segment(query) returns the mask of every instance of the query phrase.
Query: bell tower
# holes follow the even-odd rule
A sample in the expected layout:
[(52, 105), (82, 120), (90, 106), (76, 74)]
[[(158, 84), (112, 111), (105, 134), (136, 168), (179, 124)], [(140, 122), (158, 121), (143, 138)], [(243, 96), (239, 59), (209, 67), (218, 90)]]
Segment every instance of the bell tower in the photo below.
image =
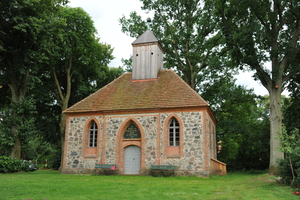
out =
[(133, 52), (132, 61), (133, 62), (132, 77), (133, 80), (152, 79), (156, 79), (158, 74), (159, 70), (163, 69), (163, 51), (162, 47), (157, 39), (151, 30), (147, 30), (132, 43), (133, 48)]

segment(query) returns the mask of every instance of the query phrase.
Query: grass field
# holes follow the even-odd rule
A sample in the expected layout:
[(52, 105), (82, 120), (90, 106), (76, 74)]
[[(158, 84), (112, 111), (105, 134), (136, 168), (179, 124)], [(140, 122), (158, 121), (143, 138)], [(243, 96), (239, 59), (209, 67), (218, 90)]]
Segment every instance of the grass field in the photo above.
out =
[(148, 199), (155, 200), (160, 199), (167, 200), (186, 199), (190, 200), (197, 199), (256, 199), (258, 200), (269, 199), (273, 200), (278, 199), (300, 199), (300, 197), (292, 194), (293, 190), (289, 187), (276, 184), (274, 178), (266, 174), (254, 175), (235, 173), (224, 176), (212, 176), (209, 178), (185, 177), (161, 177), (139, 176), (106, 176), (84, 175), (71, 175), (61, 174), (57, 171), (48, 171), (38, 170), (38, 171), (26, 173), (0, 174), (0, 200), (7, 200), (14, 199), (18, 200), (37, 199), (44, 200), (79, 200), (83, 199), (96, 200), (124, 200), (122, 199), (139, 200)]

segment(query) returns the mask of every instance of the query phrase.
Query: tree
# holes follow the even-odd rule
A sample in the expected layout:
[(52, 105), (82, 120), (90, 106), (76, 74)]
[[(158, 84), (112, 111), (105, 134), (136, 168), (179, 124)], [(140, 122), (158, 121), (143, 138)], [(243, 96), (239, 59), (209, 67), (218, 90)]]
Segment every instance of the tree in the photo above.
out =
[[(17, 0), (15, 1), (1, 1), (0, 4), (0, 61), (0, 85), (5, 86), (9, 86), (12, 104), (19, 104), (17, 107), (22, 105), (26, 96), (27, 90), (40, 64), (45, 58), (41, 50), (46, 39), (45, 34), (49, 25), (49, 16), (58, 11), (66, 1), (64, 0)], [(15, 139), (11, 153), (11, 157), (16, 158), (20, 158), (22, 141), (20, 136), (18, 133), (19, 127), (16, 121), (11, 124), (10, 130)], [(17, 120), (17, 112), (12, 114)]]
[(284, 183), (291, 184), (292, 186), (300, 184), (300, 138), (299, 129), (296, 128), (288, 133), (285, 128), (283, 125), (283, 129), (282, 131), (279, 135), (281, 142), (279, 150), (286, 154), (286, 158), (279, 161), (279, 171)]
[(291, 92), (290, 94), (290, 98), (287, 98), (284, 105), (286, 105), (283, 111), (284, 115), (284, 119), (283, 121), (286, 128), (286, 131), (289, 132), (293, 131), (295, 128), (300, 130), (300, 83), (300, 75), (293, 77), (292, 80), (288, 86), (289, 91)]
[[(90, 87), (98, 78), (97, 77), (101, 72), (101, 68), (105, 67), (113, 59), (112, 52), (110, 45), (100, 43), (98, 38), (95, 37), (96, 31), (91, 18), (82, 8), (78, 8), (64, 7), (60, 12), (57, 19), (59, 20), (64, 19), (66, 24), (59, 29), (52, 30), (54, 32), (47, 33), (54, 36), (49, 42), (46, 50), (46, 54), (49, 58), (47, 66), (53, 78), (55, 87), (54, 93), (57, 103), (63, 112), (65, 110), (69, 107), (71, 97), (82, 96), (82, 92), (87, 93), (91, 92)], [(60, 127), (61, 146), (63, 151), (66, 120), (65, 116), (62, 112), (60, 119), (59, 127)], [(72, 102), (73, 103), (77, 102), (74, 98)]]
[[(199, 90), (199, 83), (209, 80), (207, 75), (223, 70), (224, 67), (220, 67), (221, 63), (220, 54), (224, 54), (224, 52), (219, 52), (219, 48), (222, 41), (222, 37), (220, 33), (217, 29), (216, 23), (211, 14), (213, 12), (213, 8), (211, 2), (204, 2), (200, 0), (188, 0), (166, 1), (154, 0), (156, 1), (142, 0), (143, 4), (142, 10), (155, 11), (151, 26), (151, 29), (162, 44), (165, 52), (164, 61), (164, 66), (167, 68), (172, 68), (195, 90)], [(135, 38), (141, 35), (147, 28), (146, 22), (135, 12), (131, 12), (129, 20), (124, 15), (120, 20), (123, 32)], [(129, 60), (124, 60), (127, 65)]]
[(254, 94), (252, 89), (247, 89), (243, 86), (235, 85), (235, 79), (229, 75), (226, 76), (221, 76), (211, 81), (204, 84), (201, 91), (201, 95), (205, 100), (209, 102), (218, 122), (217, 127), (217, 141), (221, 141), (222, 148), (218, 155), (218, 159), (227, 164), (228, 170), (259, 169), (263, 169), (267, 168), (269, 158), (268, 133), (268, 125), (267, 121), (268, 113), (264, 103), (266, 101)]
[[(245, 0), (219, 0), (214, 2), (216, 7), (215, 12), (216, 18), (220, 21), (219, 25), (223, 34), (226, 38), (226, 47), (231, 50), (231, 55), (236, 66), (254, 71), (254, 79), (259, 80), (264, 87), (268, 90), (270, 98), (270, 154), (269, 173), (273, 174), (276, 170), (277, 160), (283, 157), (283, 153), (279, 151), (280, 141), (277, 136), (281, 131), (282, 122), (281, 99), (281, 93), (290, 79), (300, 73), (300, 66), (299, 62), (300, 48), (299, 40), (300, 30), (300, 8), (298, 0), (272, 0), (268, 1), (258, 0), (249, 1)], [(271, 70), (266, 66), (266, 62), (271, 64)]]

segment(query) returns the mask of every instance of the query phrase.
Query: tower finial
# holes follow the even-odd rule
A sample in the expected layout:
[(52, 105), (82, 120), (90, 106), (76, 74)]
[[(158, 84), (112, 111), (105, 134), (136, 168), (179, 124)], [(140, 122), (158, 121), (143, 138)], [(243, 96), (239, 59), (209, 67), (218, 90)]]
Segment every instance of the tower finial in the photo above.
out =
[(148, 16), (147, 21), (146, 19), (148, 29), (150, 30), (151, 18), (149, 17)]

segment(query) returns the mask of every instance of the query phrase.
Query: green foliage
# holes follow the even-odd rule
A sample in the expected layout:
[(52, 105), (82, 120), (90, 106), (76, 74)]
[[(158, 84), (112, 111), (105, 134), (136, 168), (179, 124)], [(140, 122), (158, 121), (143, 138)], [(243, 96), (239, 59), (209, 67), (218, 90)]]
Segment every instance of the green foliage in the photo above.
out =
[(35, 119), (34, 115), (36, 114), (34, 102), (32, 99), (26, 98), (21, 101), (13, 103), (9, 106), (5, 107), (0, 113), (0, 118), (2, 119), (0, 123), (0, 136), (1, 134), (0, 141), (0, 155), (5, 156), (9, 156), (11, 147), (15, 144), (16, 137), (21, 139), (23, 146), (32, 138), (32, 136), (36, 134), (35, 123)]
[(128, 59), (122, 59), (124, 58), (121, 59), (123, 66), (124, 69), (125, 67), (125, 71), (130, 72), (132, 72), (132, 56)]
[(283, 127), (282, 133), (279, 134), (279, 138), (281, 141), (280, 151), (284, 152), (286, 156), (285, 159), (283, 159), (279, 160), (278, 170), (279, 172), (279, 176), (282, 177), (283, 182), (292, 186), (293, 187), (295, 187), (295, 185), (300, 185), (300, 138), (299, 129), (295, 129), (290, 132), (286, 131), (285, 127)]
[[(199, 85), (205, 81), (210, 81), (212, 76), (219, 72), (223, 72), (225, 62), (221, 56), (226, 54), (226, 50), (220, 51), (224, 41), (222, 36), (217, 28), (215, 19), (211, 14), (213, 11), (213, 5), (211, 1), (192, 0), (168, 1), (156, 1), (142, 0), (143, 5), (141, 9), (149, 11), (154, 11), (154, 16), (151, 25), (151, 29), (162, 44), (164, 51), (164, 65), (166, 68), (173, 69), (195, 90), (199, 90)], [(122, 32), (136, 38), (144, 32), (147, 28), (146, 22), (134, 11), (130, 13), (129, 19), (124, 16), (119, 20), (122, 27)], [(129, 60), (124, 60), (127, 67)]]
[[(5, 113), (7, 112), (4, 110), (2, 110), (1, 112), (0, 119), (1, 117), (0, 128), (0, 156), (8, 156), (10, 153), (12, 147), (13, 147), (15, 140), (15, 138), (11, 131), (11, 127), (10, 127), (6, 125), (6, 121), (4, 117), (6, 117)], [(9, 123), (8, 121), (7, 123)]]
[(40, 163), (44, 165), (47, 160), (48, 169), (49, 168), (54, 169), (58, 169), (60, 165), (61, 155), (61, 149), (59, 145), (56, 145), (46, 141), (41, 135), (38, 135), (28, 142), (28, 143), (23, 149), (23, 150), (26, 155), (26, 160), (30, 160), (35, 161), (37, 160), (37, 163)]
[[(29, 133), (32, 128), (32, 117), (27, 117), (19, 106), (23, 106), (27, 93), (33, 86), (37, 79), (36, 76), (40, 69), (41, 65), (47, 58), (43, 50), (49, 38), (46, 34), (55, 23), (51, 19), (61, 8), (67, 1), (65, 0), (26, 0), (22, 1), (0, 1), (0, 62), (0, 84), (4, 86), (6, 97), (11, 96), (11, 98), (4, 98), (6, 107), (2, 114), (5, 115), (2, 122), (1, 135), (4, 134), (8, 141), (5, 145), (6, 149), (3, 153), (7, 155), (11, 146), (11, 138), (16, 141), (10, 150), (13, 157), (20, 158), (21, 152), (21, 143), (27, 143), (21, 140), (31, 139)], [(9, 87), (9, 92), (7, 91)]]
[(291, 97), (287, 99), (285, 101), (284, 115), (284, 119), (283, 120), (288, 132), (289, 132), (295, 129), (295, 128), (300, 129), (300, 75), (295, 75), (291, 80), (291, 81), (288, 86), (288, 90), (291, 92), (289, 96)]
[[(248, 0), (214, 0), (215, 8), (213, 14), (219, 22), (218, 25), (225, 39), (225, 43), (235, 68), (246, 69), (254, 72), (253, 80), (259, 80), (264, 87), (268, 90), (270, 98), (270, 165), (270, 174), (276, 166), (276, 160), (283, 157), (283, 153), (278, 150), (280, 141), (275, 139), (281, 129), (282, 123), (282, 116), (280, 100), (282, 92), (286, 85), (290, 82), (292, 77), (300, 74), (299, 54), (300, 50), (299, 39), (300, 30), (299, 15), (299, 0), (272, 0), (268, 1), (256, 0), (246, 1)], [(271, 64), (270, 68), (267, 63)]]
[(228, 170), (244, 170), (256, 169), (260, 170), (268, 168), (269, 154), (269, 132), (268, 109), (265, 103), (268, 100), (255, 95), (252, 90), (248, 90), (244, 87), (235, 85), (235, 80), (229, 75), (225, 77), (220, 77), (212, 82), (209, 82), (203, 85), (201, 96), (209, 102), (213, 110), (218, 122), (217, 127), (217, 141), (221, 141), (222, 150), (218, 155), (218, 159), (227, 164)]
[(279, 139), (281, 140), (281, 144), (279, 150), (285, 153), (286, 154), (290, 155), (292, 154), (296, 154), (296, 156), (300, 156), (300, 140), (299, 130), (297, 129), (295, 129), (289, 133), (287, 132), (285, 127), (283, 127), (283, 129), (282, 133), (279, 134)]
[(65, 24), (60, 24), (59, 29), (54, 29), (49, 33), (50, 41), (45, 51), (49, 58), (49, 59), (45, 67), (47, 71), (51, 73), (54, 80), (51, 84), (55, 85), (55, 87), (50, 88), (54, 94), (55, 99), (62, 110), (84, 98), (88, 95), (94, 92), (96, 88), (99, 89), (98, 82), (106, 82), (110, 73), (110, 71), (107, 66), (113, 58), (112, 53), (113, 50), (110, 45), (104, 43), (100, 43), (100, 39), (96, 37), (96, 30), (94, 26), (94, 23), (89, 15), (81, 8), (77, 8), (65, 7), (58, 13), (59, 19), (64, 19)]
[(16, 159), (6, 156), (0, 156), (0, 173), (9, 173), (18, 172), (20, 170), (21, 162), (20, 160)]

